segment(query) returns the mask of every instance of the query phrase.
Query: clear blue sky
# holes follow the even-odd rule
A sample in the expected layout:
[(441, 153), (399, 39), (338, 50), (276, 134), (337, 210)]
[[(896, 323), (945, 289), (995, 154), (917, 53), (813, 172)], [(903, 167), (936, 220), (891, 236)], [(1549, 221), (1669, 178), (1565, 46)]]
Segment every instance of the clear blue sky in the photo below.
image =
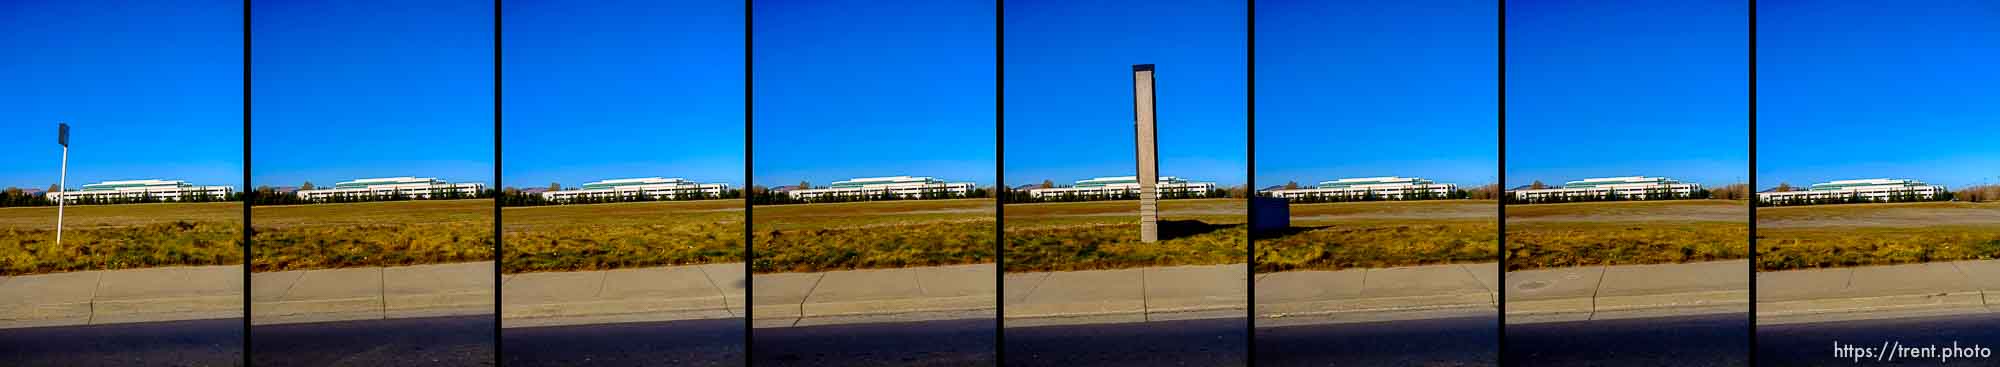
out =
[(1758, 38), (1758, 185), (1764, 189), (1785, 181), (1797, 187), (1842, 178), (1913, 178), (1955, 189), (1966, 185), (2000, 183), (2000, 147), (1990, 135), (2000, 123), (2000, 90), (2000, 70), (1993, 66), (2000, 52), (2000, 3), (1975, 1), (1872, 2), (1759, 1)]
[(258, 2), (252, 9), (252, 184), (290, 187), (309, 180), (321, 186), (356, 178), (402, 176), (436, 177), (455, 182), (493, 182), (493, 2), (478, 0), (323, 0), (311, 1)]
[(55, 143), (59, 121), (73, 125), (68, 179), (70, 188), (105, 180), (136, 179), (180, 179), (203, 185), (242, 185), (242, 2), (201, 0), (179, 2), (133, 1), (66, 2), (62, 1), (21, 1), (0, 3), (0, 65), (0, 126), (10, 132), (0, 147), (0, 185), (42, 189), (58, 182), (61, 168), (61, 147)]
[(790, 185), (805, 179), (816, 185), (863, 176), (915, 175), (991, 185), (995, 171), (995, 3), (983, 0), (867, 0), (779, 1), (759, 0), (754, 2), (753, 159), (754, 180), (766, 186)]
[(1258, 3), (1257, 114), (1257, 184), (1264, 187), (1296, 180), (1303, 186), (1338, 178), (1380, 176), (1420, 177), (1467, 186), (1498, 182), (1497, 3), (1477, 0), (1425, 1), (1368, 0), (1364, 1), (1266, 1)]
[(744, 178), (744, 47), (743, 8), (742, 2), (683, 0), (630, 0), (575, 2), (508, 0), (503, 5), (504, 184), (519, 187), (546, 187), (551, 181), (573, 186), (604, 179), (659, 176), (742, 185)]
[(1155, 64), (1160, 174), (1231, 186), (1245, 183), (1247, 144), (1247, 7), (1243, 1), (1141, 0), (1095, 1), (1019, 0), (1006, 2), (1006, 151), (1005, 168), (1010, 187), (1049, 180), (1064, 184), (1092, 177), (1136, 174), (1131, 65)]
[(1542, 1), (1509, 1), (1507, 12), (1507, 185), (1513, 188), (1537, 180), (1553, 185), (1580, 178), (1634, 175), (1665, 176), (1706, 185), (1748, 182), (1748, 3), (1740, 0)]

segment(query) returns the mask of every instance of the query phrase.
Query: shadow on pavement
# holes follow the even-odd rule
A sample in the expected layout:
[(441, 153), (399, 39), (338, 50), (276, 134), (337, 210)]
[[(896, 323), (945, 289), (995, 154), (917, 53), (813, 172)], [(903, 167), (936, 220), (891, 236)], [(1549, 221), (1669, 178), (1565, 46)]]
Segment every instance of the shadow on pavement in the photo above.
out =
[(1506, 326), (1506, 357), (1511, 364), (1541, 366), (1744, 366), (1749, 364), (1749, 315), (1745, 314), (1713, 315), (1634, 319), (1515, 324)]
[(494, 364), (494, 332), (495, 322), (493, 314), (449, 317), (374, 320), (253, 326), (251, 332), (251, 363), (255, 366), (316, 366), (339, 365), (366, 366), (442, 365), (465, 366)]
[(15, 366), (120, 366), (143, 365), (200, 366), (229, 366), (242, 365), (243, 318), (223, 319), (15, 329), (0, 330), (0, 365)]
[(1094, 366), (1241, 366), (1247, 363), (1247, 320), (1241, 318), (1175, 321), (1006, 328), (1005, 335), (1007, 366), (1054, 366), (1071, 367)]
[(503, 364), (507, 366), (660, 366), (744, 366), (744, 319), (730, 319), (627, 323), (502, 329)]
[(992, 319), (957, 320), (772, 328), (760, 328), (752, 331), (751, 365), (763, 367), (779, 366), (992, 366), (996, 364), (995, 350), (996, 322)]
[(1498, 319), (1494, 317), (1459, 318), (1391, 321), (1385, 322), (1285, 326), (1257, 329), (1255, 341), (1257, 347), (1256, 364), (1260, 366), (1494, 366), (1498, 364)]

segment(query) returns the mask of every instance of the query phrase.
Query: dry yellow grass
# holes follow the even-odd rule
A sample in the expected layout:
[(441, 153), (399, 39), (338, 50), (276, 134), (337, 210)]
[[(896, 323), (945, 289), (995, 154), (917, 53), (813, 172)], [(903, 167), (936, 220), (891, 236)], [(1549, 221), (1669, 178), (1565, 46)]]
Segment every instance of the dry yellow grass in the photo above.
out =
[(741, 261), (743, 252), (743, 200), (670, 201), (521, 207), (503, 208), (503, 272), (596, 270), (635, 267), (735, 262)]
[(1497, 200), (1423, 200), (1304, 204), (1290, 205), (1292, 229), (1257, 239), (1258, 271), (1319, 270), (1468, 262), (1493, 262), (1498, 258)]
[(1594, 265), (1654, 264), (1742, 259), (1748, 256), (1748, 202), (1732, 200), (1664, 200), (1520, 205), (1509, 205), (1506, 209), (1507, 270), (1513, 270)]
[(1758, 266), (1760, 270), (1782, 270), (2000, 258), (2000, 203), (1926, 202), (1910, 203), (1854, 204), (1758, 208)]
[(12, 275), (91, 270), (103, 270), (169, 266), (242, 264), (241, 203), (223, 202), (219, 203), (167, 203), (71, 206), (64, 209), (63, 241), (59, 247), (54, 240), (57, 207), (28, 207), (0, 208), (0, 275)]
[(1139, 242), (1138, 201), (1110, 201), (1055, 203), (1011, 204), (1006, 206), (1006, 272), (1108, 269), (1155, 266), (1244, 263), (1248, 259), (1246, 221), (1247, 201), (1242, 199), (1181, 199), (1161, 201), (1160, 242), (1150, 244)]
[(489, 199), (427, 200), (253, 207), (251, 220), (254, 232), (251, 265), (253, 272), (369, 266), (393, 266), (493, 260), (494, 249), (493, 226), (493, 201)]
[(994, 261), (994, 199), (954, 199), (950, 200), (917, 200), (757, 206), (753, 208), (753, 258), (750, 265), (754, 272), (797, 272), (985, 263)]

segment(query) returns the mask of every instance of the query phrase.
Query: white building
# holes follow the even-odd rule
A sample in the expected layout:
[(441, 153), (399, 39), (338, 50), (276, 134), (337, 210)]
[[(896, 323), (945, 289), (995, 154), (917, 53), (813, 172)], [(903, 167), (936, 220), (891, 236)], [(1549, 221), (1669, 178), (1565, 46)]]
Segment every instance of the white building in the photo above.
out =
[(719, 197), (728, 189), (728, 185), (720, 183), (697, 183), (680, 178), (647, 177), (643, 178), (613, 179), (587, 183), (578, 189), (542, 192), (541, 196), (545, 199), (558, 202), (581, 198), (619, 198), (645, 196), (653, 199), (670, 200), (698, 195), (702, 197), (714, 198)]
[(1560, 198), (1579, 199), (1597, 199), (1615, 195), (1619, 198), (1628, 200), (1645, 199), (1650, 195), (1661, 195), (1677, 197), (1689, 197), (1702, 188), (1699, 184), (1685, 183), (1664, 177), (1628, 176), (1624, 177), (1592, 178), (1567, 182), (1561, 187), (1553, 188), (1512, 190), (1507, 193), (1517, 200), (1529, 202), (1551, 200)]
[(437, 195), (453, 193), (469, 197), (476, 195), (484, 189), (483, 183), (451, 183), (434, 178), (402, 177), (360, 179), (336, 183), (333, 187), (297, 191), (296, 195), (303, 199), (317, 201), (335, 198), (361, 199), (380, 198), (388, 198), (399, 194), (412, 199), (427, 199)]
[(1864, 201), (1889, 201), (1892, 197), (1913, 195), (1921, 198), (1928, 199), (1947, 191), (1945, 187), (1940, 185), (1930, 185), (1914, 179), (1893, 179), (1880, 178), (1872, 179), (1839, 180), (1815, 184), (1802, 191), (1774, 192), (1761, 192), (1756, 195), (1761, 203), (1808, 203), (1821, 200), (1840, 199)]
[(1263, 191), (1270, 196), (1294, 200), (1310, 198), (1363, 198), (1371, 196), (1387, 200), (1401, 200), (1407, 195), (1422, 193), (1429, 193), (1434, 198), (1444, 198), (1456, 191), (1456, 184), (1438, 183), (1426, 179), (1405, 177), (1388, 176), (1380, 177), (1346, 178), (1329, 181), (1323, 181), (1311, 187), (1294, 189), (1275, 189)]
[(860, 198), (893, 195), (899, 198), (923, 198), (945, 195), (968, 196), (974, 188), (974, 184), (969, 182), (949, 182), (931, 177), (904, 176), (857, 178), (843, 181), (837, 181), (825, 188), (805, 188), (787, 191), (787, 194), (796, 199), (811, 200), (840, 197)]
[(86, 198), (94, 200), (136, 200), (149, 197), (163, 201), (181, 201), (184, 197), (205, 196), (220, 200), (233, 192), (233, 188), (226, 186), (200, 186), (189, 184), (180, 180), (168, 180), (149, 179), (145, 180), (132, 180), (110, 181), (84, 185), (78, 190), (59, 191), (52, 194), (57, 199), (67, 203), (74, 203)]
[[(1141, 190), (1136, 176), (1110, 176), (1075, 181), (1073, 185), (1068, 187), (1036, 188), (1027, 190), (1030, 196), (1038, 199), (1047, 198), (1059, 198), (1067, 196), (1084, 197), (1094, 197), (1127, 195), (1138, 196)], [(1217, 186), (1212, 182), (1194, 182), (1174, 176), (1160, 176), (1156, 181), (1158, 192), (1161, 197), (1171, 197), (1175, 195), (1205, 197)]]

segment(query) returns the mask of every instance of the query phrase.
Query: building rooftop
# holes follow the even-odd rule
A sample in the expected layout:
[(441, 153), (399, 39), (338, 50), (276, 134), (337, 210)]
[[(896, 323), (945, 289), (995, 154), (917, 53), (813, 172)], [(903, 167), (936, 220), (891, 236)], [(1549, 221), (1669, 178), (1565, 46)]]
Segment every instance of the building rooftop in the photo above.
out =
[(1384, 176), (1382, 177), (1346, 178), (1329, 181), (1323, 181), (1314, 186), (1314, 188), (1336, 188), (1362, 185), (1385, 184), (1429, 184), (1434, 183), (1429, 180), (1418, 178), (1414, 178), (1390, 176)]
[(1875, 179), (1865, 179), (1839, 180), (1822, 183), (1813, 184), (1806, 190), (1810, 191), (1837, 190), (1850, 187), (1873, 186), (1893, 185), (1912, 186), (1930, 186), (1923, 182), (1911, 179), (1896, 179), (1879, 178)]
[(144, 180), (115, 180), (83, 185), (78, 191), (104, 191), (115, 190), (120, 188), (143, 187), (190, 187), (195, 186), (179, 180), (142, 179)]
[(646, 177), (644, 178), (632, 178), (603, 180), (584, 184), (582, 189), (595, 189), (638, 185), (671, 184), (690, 183), (689, 181), (681, 178)]

